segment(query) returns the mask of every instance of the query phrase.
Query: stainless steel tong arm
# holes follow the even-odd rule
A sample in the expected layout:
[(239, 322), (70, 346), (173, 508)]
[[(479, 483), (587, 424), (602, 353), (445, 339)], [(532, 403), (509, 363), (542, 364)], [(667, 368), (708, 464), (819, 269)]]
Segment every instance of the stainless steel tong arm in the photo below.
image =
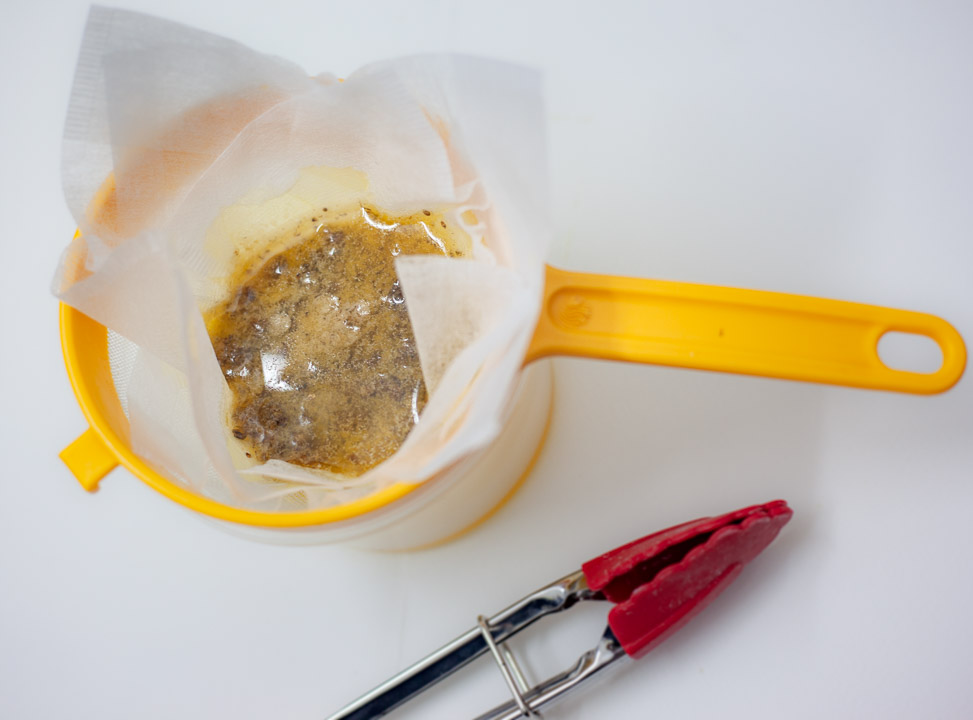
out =
[[(366, 720), (381, 717), (396, 707), (460, 669), (490, 650), (481, 630), (477, 626), (406, 669), (331, 716), (326, 720)], [(601, 596), (589, 589), (583, 572), (579, 570), (534, 592), (488, 619), (491, 635), (495, 643), (499, 644), (535, 622), (541, 617), (567, 609), (581, 600), (597, 599)]]

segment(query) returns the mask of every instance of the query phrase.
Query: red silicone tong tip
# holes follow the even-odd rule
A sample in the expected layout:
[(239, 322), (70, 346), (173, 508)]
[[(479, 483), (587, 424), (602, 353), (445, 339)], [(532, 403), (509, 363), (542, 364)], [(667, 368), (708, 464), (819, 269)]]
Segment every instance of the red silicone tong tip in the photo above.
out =
[(792, 512), (783, 500), (746, 508), (714, 518), (704, 518), (653, 534), (616, 549), (584, 564), (582, 568), (590, 588), (602, 591), (609, 600), (620, 603), (609, 612), (609, 626), (630, 657), (641, 657), (702, 610), (739, 574), (743, 566), (759, 554), (790, 519)]

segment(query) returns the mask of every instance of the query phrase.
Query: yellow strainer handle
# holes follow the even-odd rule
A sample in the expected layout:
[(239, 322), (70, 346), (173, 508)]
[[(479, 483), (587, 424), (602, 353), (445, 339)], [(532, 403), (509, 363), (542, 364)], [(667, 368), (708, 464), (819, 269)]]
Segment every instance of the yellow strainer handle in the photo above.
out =
[[(932, 315), (861, 304), (779, 293), (570, 272), (548, 267), (542, 313), (525, 362), (551, 355), (591, 357), (922, 394), (940, 393), (952, 387), (963, 374), (967, 354), (960, 334), (945, 321)], [(918, 373), (891, 369), (879, 359), (877, 347), (881, 336), (891, 331), (923, 335), (937, 342), (943, 354), (943, 365), (934, 373)]]

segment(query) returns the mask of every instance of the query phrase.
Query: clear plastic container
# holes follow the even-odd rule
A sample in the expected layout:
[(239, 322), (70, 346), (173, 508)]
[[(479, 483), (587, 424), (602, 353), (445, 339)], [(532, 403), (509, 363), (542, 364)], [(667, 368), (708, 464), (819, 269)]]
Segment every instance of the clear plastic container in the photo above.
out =
[(428, 546), (456, 536), (487, 517), (513, 494), (528, 474), (541, 449), (550, 419), (553, 395), (553, 379), (549, 361), (534, 362), (525, 368), (510, 401), (503, 429), (493, 443), (419, 485), (393, 485), (358, 501), (320, 510), (285, 512), (258, 512), (218, 503), (158, 473), (130, 449), (128, 416), (123, 405), (127, 357), (133, 355), (130, 343), (80, 312), (63, 304), (60, 311), (62, 348), (70, 381), (90, 428), (60, 454), (85, 489), (95, 491), (104, 475), (120, 464), (162, 494), (230, 532), (253, 540), (284, 544), (310, 544), (344, 542), (373, 549), (402, 550)]

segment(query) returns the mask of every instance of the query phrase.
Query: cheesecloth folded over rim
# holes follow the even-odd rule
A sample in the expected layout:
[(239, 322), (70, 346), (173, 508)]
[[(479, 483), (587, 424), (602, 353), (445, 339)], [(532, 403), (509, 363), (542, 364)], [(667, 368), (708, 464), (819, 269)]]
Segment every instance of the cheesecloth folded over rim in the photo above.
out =
[[(500, 430), (538, 316), (549, 233), (544, 125), (539, 76), (533, 71), (497, 61), (457, 55), (407, 57), (370, 64), (341, 81), (328, 74), (311, 77), (288, 61), (256, 52), (230, 40), (145, 15), (95, 6), (89, 15), (74, 81), (63, 144), (63, 182), (67, 201), (82, 234), (65, 250), (52, 287), (58, 297), (133, 343), (136, 349), (123, 400), (131, 423), (131, 448), (164, 475), (218, 501), (258, 510), (311, 509), (347, 502), (395, 482), (423, 482), (491, 443)], [(203, 312), (226, 296), (234, 255), (243, 239), (228, 230), (227, 217), (246, 217), (250, 245), (320, 206), (349, 206), (359, 203), (405, 214), (427, 207), (445, 208), (473, 239), (472, 258), (398, 257), (396, 267), (409, 311), (429, 399), (418, 422), (395, 455), (355, 479), (272, 460), (257, 467), (234, 456), (225, 416), (229, 390), (203, 323)]]

